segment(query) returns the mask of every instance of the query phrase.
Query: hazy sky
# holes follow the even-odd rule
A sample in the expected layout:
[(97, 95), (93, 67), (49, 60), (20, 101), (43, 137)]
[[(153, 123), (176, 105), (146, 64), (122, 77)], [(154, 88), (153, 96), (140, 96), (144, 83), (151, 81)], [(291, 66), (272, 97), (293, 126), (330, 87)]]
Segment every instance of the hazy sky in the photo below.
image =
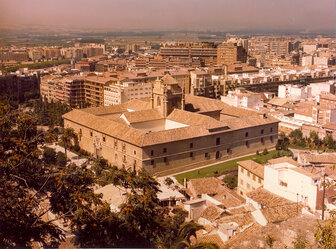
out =
[(318, 30), (335, 29), (335, 0), (0, 0), (0, 26), (25, 25), (55, 25), (69, 27), (76, 27), (99, 28), (114, 30), (140, 29), (169, 30), (219, 30), (226, 31), (230, 30), (267, 29), (303, 29), (309, 31)]

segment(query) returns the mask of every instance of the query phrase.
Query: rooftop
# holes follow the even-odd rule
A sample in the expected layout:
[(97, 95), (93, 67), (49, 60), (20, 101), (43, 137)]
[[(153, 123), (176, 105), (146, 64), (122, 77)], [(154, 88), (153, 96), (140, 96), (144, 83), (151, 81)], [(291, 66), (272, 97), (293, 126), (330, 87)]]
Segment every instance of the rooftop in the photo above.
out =
[(247, 160), (245, 161), (241, 161), (237, 162), (238, 165), (244, 168), (249, 171), (253, 174), (263, 179), (264, 179), (264, 166), (260, 164), (255, 162), (252, 160)]

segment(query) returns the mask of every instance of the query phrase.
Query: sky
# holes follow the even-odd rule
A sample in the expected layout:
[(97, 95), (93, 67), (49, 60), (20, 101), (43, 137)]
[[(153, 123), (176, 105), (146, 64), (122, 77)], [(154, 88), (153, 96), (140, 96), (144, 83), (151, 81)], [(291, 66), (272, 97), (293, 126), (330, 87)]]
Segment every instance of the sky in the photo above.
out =
[(259, 30), (303, 30), (307, 31), (330, 30), (335, 30), (336, 15), (335, 0), (0, 0), (0, 27), (10, 27), (26, 25), (31, 26), (58, 26), (66, 28), (73, 28), (104, 29), (114, 31), (141, 30), (194, 30), (205, 31), (209, 30), (216, 31)]

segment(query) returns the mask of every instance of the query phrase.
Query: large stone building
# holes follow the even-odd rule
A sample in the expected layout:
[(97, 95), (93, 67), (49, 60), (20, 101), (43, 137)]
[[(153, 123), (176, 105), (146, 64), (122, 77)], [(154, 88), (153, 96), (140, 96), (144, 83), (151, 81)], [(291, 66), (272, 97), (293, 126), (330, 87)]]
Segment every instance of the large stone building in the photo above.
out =
[(255, 112), (229, 106), (217, 100), (201, 97), (186, 95), (183, 89), (173, 77), (167, 76), (154, 81), (151, 98), (141, 100), (132, 100), (124, 104), (119, 105), (73, 110), (63, 116), (65, 127), (72, 127), (78, 135), (80, 147), (93, 154), (105, 158), (112, 164), (121, 167), (136, 169), (143, 168), (152, 174), (159, 175), (169, 174), (237, 156), (272, 147), (276, 144), (278, 133), (278, 120)]

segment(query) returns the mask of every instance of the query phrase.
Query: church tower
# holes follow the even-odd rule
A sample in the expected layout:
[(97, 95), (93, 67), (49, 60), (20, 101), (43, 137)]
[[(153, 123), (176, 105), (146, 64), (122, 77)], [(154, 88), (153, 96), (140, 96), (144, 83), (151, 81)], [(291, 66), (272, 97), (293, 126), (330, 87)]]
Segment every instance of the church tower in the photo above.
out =
[(164, 117), (167, 117), (175, 108), (184, 110), (184, 92), (182, 88), (178, 84), (176, 80), (175, 80), (171, 75), (167, 74), (160, 79), (157, 79), (154, 83), (152, 89), (152, 95), (151, 99), (152, 103), (152, 108), (157, 108), (160, 110)]

